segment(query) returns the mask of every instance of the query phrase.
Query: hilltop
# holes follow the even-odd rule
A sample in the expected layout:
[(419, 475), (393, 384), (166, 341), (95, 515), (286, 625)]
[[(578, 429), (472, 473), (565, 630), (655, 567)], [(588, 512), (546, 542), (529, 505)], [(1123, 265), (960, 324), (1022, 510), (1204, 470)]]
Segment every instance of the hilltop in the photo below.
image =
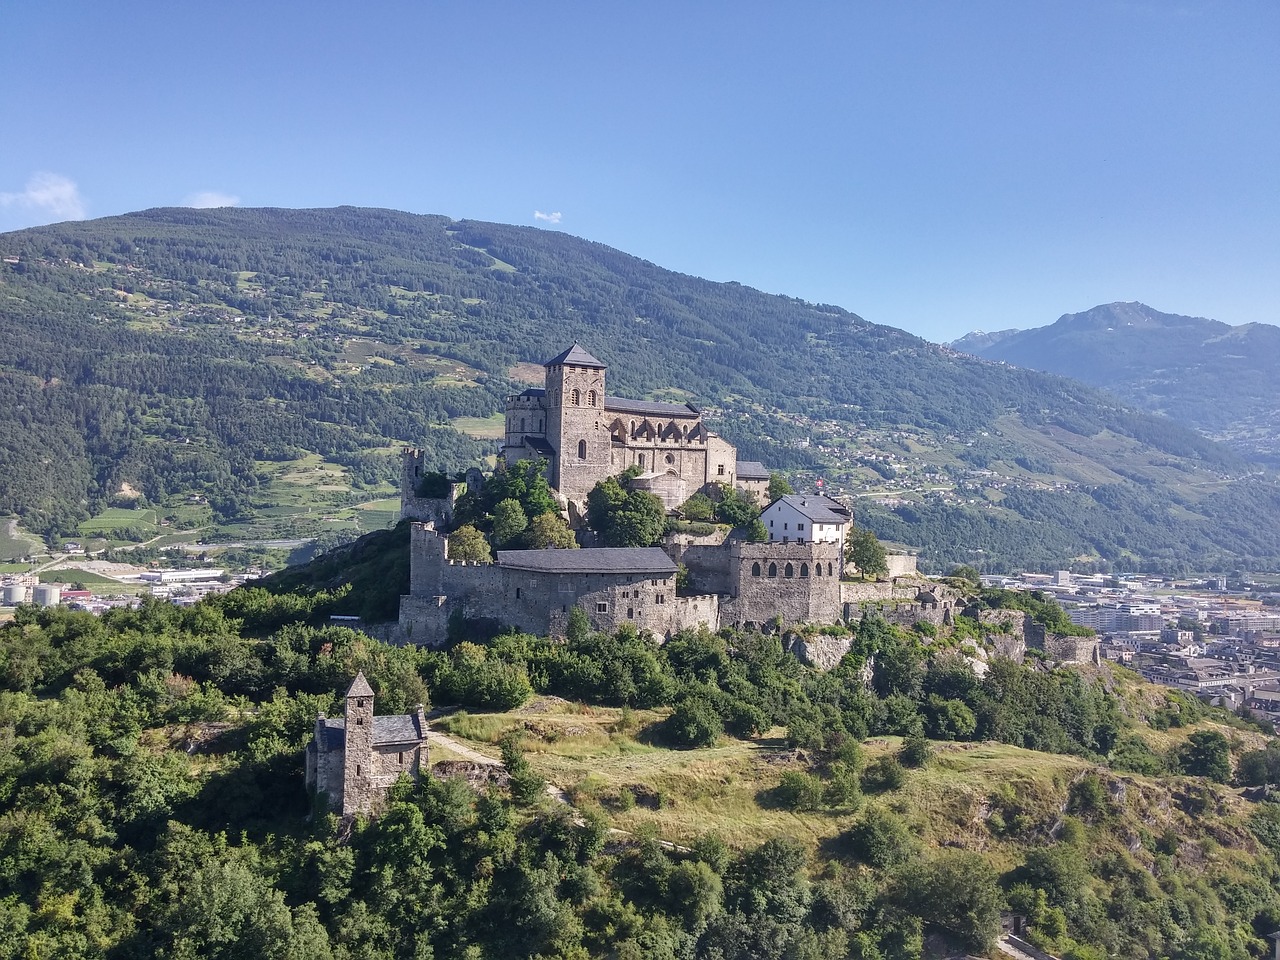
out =
[[(388, 646), (323, 620), (326, 597), (242, 589), (186, 609), (154, 601), (102, 615), (24, 606), (0, 636), (0, 956), (125, 957), (158, 956), (324, 958), (637, 957), (742, 960), (763, 956), (906, 959), (990, 951), (1004, 905), (1027, 918), (1033, 941), (1062, 956), (1240, 960), (1260, 955), (1280, 916), (1280, 806), (1241, 789), (1280, 770), (1275, 741), (1247, 722), (1114, 668), (1073, 668), (979, 656), (1004, 626), (957, 618), (951, 633), (901, 629), (872, 617), (848, 629), (856, 641), (836, 668), (820, 674), (785, 652), (779, 634), (685, 631), (661, 647), (632, 630), (549, 639), (513, 634), (438, 650)], [(432, 776), (393, 786), (379, 818), (338, 822), (304, 792), (303, 754), (320, 714), (333, 717), (357, 670), (371, 683), (377, 714), (398, 714), (433, 699)], [(986, 662), (976, 673), (963, 649)]]
[(1280, 367), (1280, 327), (1257, 323), (1234, 326), (1214, 320), (1163, 313), (1139, 302), (1102, 304), (1082, 313), (1066, 314), (1052, 324), (1034, 329), (969, 334), (951, 345), (973, 355), (1066, 376), (1107, 389), (1135, 407), (1168, 416), (1238, 449), (1244, 456), (1280, 464)]
[(353, 534), (390, 510), (398, 447), (412, 443), (449, 470), (467, 466), (494, 452), (503, 397), (538, 377), (536, 365), (576, 338), (609, 365), (611, 387), (627, 397), (694, 402), (741, 455), (858, 498), (858, 519), (884, 537), (920, 547), (926, 568), (968, 561), (985, 568), (1117, 565), (1171, 568), (1280, 567), (1280, 491), (1236, 453), (1166, 419), (1135, 413), (1077, 382), (971, 358), (833, 307), (677, 274), (619, 251), (557, 232), (379, 210), (341, 208), (325, 210), (163, 209), (0, 236), (0, 335), (10, 347), (0, 368), (0, 399), (11, 415), (0, 423), (7, 465), (0, 506), (46, 537), (95, 537), (93, 546)]

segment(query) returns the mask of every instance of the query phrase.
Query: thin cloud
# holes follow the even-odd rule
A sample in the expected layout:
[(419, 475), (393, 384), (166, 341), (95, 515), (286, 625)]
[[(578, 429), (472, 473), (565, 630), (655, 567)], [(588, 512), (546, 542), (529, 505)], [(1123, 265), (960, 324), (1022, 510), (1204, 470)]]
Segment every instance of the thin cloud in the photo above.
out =
[(0, 193), (0, 207), (12, 208), (25, 213), (36, 215), (42, 223), (84, 219), (86, 215), (86, 206), (75, 182), (64, 176), (49, 172), (38, 172), (29, 179), (23, 191)]
[(562, 216), (561, 212), (555, 212), (547, 213), (536, 209), (534, 215), (535, 220), (544, 221), (553, 224), (557, 224), (561, 222)]
[(216, 191), (204, 191), (189, 195), (182, 204), (187, 207), (203, 209), (238, 206), (241, 202), (238, 196), (228, 194)]

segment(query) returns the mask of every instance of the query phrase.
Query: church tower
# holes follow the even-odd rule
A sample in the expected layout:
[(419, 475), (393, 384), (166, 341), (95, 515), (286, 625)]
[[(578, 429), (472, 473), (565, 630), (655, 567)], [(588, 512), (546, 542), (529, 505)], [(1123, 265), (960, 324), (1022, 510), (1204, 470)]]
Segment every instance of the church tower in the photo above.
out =
[(360, 671), (346, 693), (344, 766), (343, 773), (342, 814), (371, 813), (374, 801), (373, 778), (373, 730), (374, 724), (373, 689)]
[(605, 381), (606, 366), (575, 343), (572, 347), (546, 363), (547, 443), (556, 452), (550, 471), (549, 483), (570, 500), (582, 502), (599, 478), (607, 473), (610, 461), (611, 440), (604, 416)]

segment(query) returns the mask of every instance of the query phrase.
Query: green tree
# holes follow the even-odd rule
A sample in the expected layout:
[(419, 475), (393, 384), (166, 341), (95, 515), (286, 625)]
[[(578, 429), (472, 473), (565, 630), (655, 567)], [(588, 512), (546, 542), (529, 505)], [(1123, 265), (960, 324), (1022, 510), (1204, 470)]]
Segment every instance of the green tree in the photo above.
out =
[(994, 869), (979, 853), (946, 849), (923, 861), (907, 864), (898, 877), (899, 898), (925, 921), (940, 927), (960, 940), (968, 949), (985, 951), (991, 947), (999, 931), (1000, 910), (1003, 900)]
[(863, 579), (874, 578), (888, 574), (887, 558), (884, 548), (870, 530), (861, 529), (852, 531), (847, 542), (845, 555), (846, 561), (856, 567)]
[(489, 545), (482, 532), (472, 524), (466, 524), (453, 532), (448, 538), (449, 557), (454, 560), (474, 562), (491, 562), (493, 558)]
[(770, 503), (785, 495), (793, 494), (794, 490), (792, 486), (781, 473), (775, 471), (771, 473), (767, 491), (767, 496)]
[(579, 547), (577, 541), (572, 531), (562, 517), (554, 513), (542, 513), (532, 518), (529, 522), (523, 538), (524, 545), (530, 549), (565, 548), (570, 549)]
[(1231, 777), (1230, 757), (1230, 746), (1225, 736), (1217, 731), (1201, 730), (1191, 734), (1186, 743), (1179, 752), (1179, 764), (1185, 774), (1193, 776), (1202, 776), (1225, 784)]
[(513, 544), (522, 535), (530, 524), (522, 505), (514, 499), (505, 499), (496, 504), (493, 515), (493, 542), (497, 547), (502, 548)]
[(714, 519), (715, 504), (704, 492), (697, 492), (687, 500), (680, 508), (680, 513), (689, 520), (706, 522)]

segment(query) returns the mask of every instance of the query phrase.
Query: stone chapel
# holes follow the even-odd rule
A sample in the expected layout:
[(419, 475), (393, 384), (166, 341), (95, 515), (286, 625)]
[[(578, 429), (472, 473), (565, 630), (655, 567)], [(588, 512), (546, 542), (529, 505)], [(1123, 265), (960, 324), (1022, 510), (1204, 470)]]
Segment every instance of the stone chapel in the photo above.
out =
[(343, 815), (370, 814), (380, 807), (388, 790), (403, 773), (416, 780), (428, 765), (427, 724), (424, 706), (420, 703), (412, 714), (374, 716), (374, 692), (362, 672), (358, 672), (345, 697), (344, 719), (317, 717), (314, 737), (306, 751), (306, 786), (313, 792), (326, 794), (332, 810)]

